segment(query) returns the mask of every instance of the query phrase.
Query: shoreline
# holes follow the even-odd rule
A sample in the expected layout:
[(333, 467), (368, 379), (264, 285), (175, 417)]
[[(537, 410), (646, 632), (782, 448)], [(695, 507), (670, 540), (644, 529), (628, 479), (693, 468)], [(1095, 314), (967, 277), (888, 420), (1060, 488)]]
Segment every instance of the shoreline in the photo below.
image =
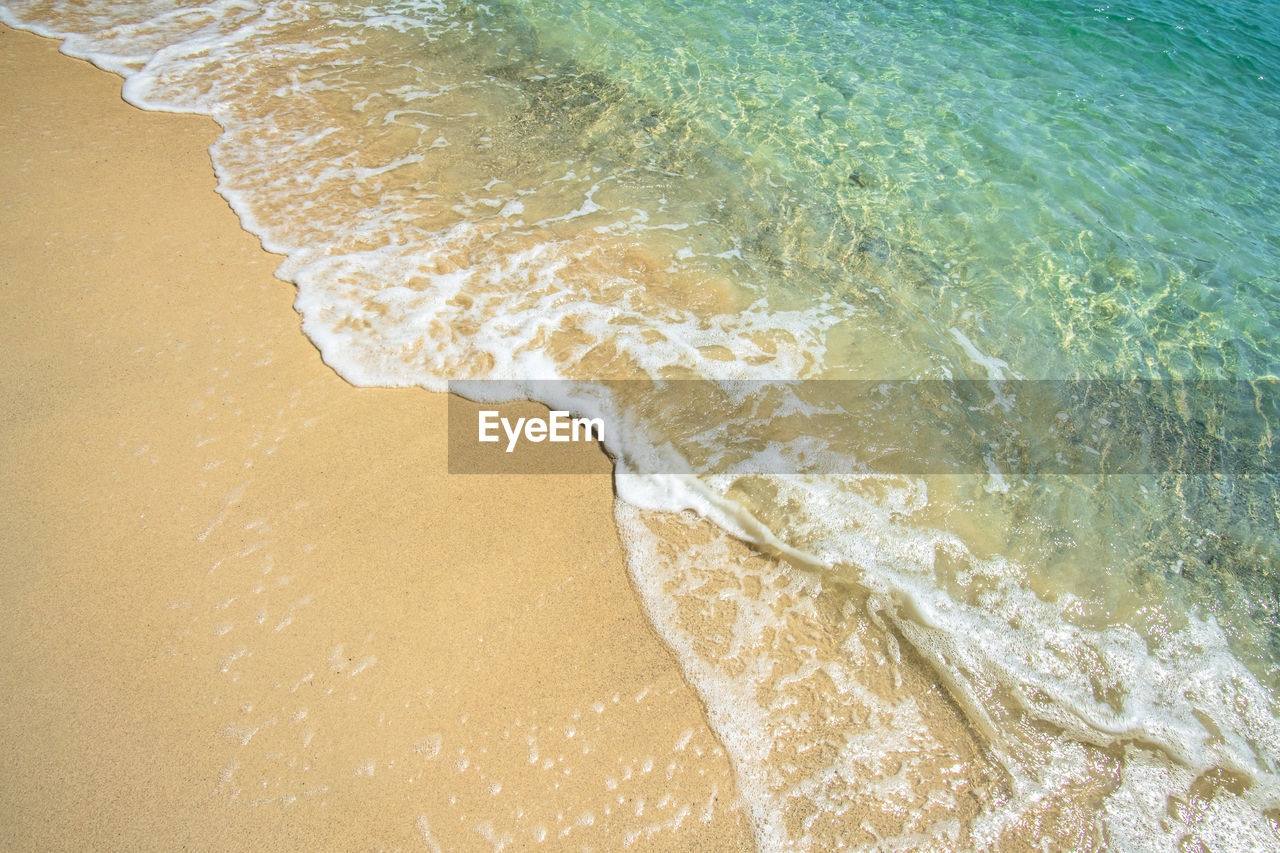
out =
[(735, 802), (733, 773), (673, 655), (655, 634), (630, 583), (613, 515), (607, 456), (590, 446), (598, 474), (551, 477), (446, 475), (446, 394), (352, 387), (327, 368), (300, 329), (290, 286), (271, 275), (279, 260), (262, 249), (217, 194), (206, 149), (219, 132), (207, 117), (141, 112), (119, 99), (120, 78), (56, 53), (54, 41), (0, 26), (4, 78), (3, 135), (4, 379), (3, 600), (6, 606), (3, 731), (5, 841), (19, 848), (439, 846), (444, 849), (543, 838), (617, 848), (622, 841), (725, 849), (751, 845), (750, 827)]
[[(613, 473), (599, 437), (554, 451), (547, 407), (526, 399), (478, 417), (489, 405), (406, 386), (581, 355), (574, 370), (690, 353), (784, 358), (795, 319), (764, 323), (763, 340), (730, 323), (672, 344), (629, 295), (681, 291), (646, 228), (615, 240), (600, 229), (626, 207), (594, 205), (597, 163), (568, 190), (518, 168), (533, 148), (517, 108), (508, 124), (466, 121), (433, 139), (432, 121), (384, 131), (437, 94), (364, 69), (395, 58), (415, 81), (447, 80), (466, 43), (439, 42), (433, 54), (376, 26), (343, 43), (310, 40), (326, 11), (288, 9), (280, 46), (322, 51), (297, 67), (274, 64), (276, 41), (181, 39), (123, 88), (153, 113), (123, 103), (119, 78), (55, 56), (56, 43), (0, 28), (5, 88), (0, 243), (5, 348), (0, 508), (5, 626), (3, 838), (20, 848), (206, 847), (499, 849), (546, 843), (596, 848), (820, 849), (892, 845), (1019, 850), (1055, 845), (1149, 849), (1246, 837), (1265, 847), (1275, 835), (1271, 697), (1227, 653), (1219, 628), (1133, 622), (1125, 608), (1164, 600), (1131, 585), (1145, 562), (1103, 584), (1088, 577), (1122, 551), (1075, 541), (1075, 533), (1114, 530), (1129, 517), (1057, 488), (1039, 497), (991, 483), (735, 481), (721, 492), (734, 508), (759, 509), (785, 540), (831, 555), (830, 570), (747, 544), (752, 535), (696, 496), (687, 503)], [(546, 133), (572, 132), (574, 84), (547, 94), (537, 73), (512, 103), (549, 103)], [(481, 119), (506, 102), (459, 87), (438, 115)], [(625, 330), (615, 347), (576, 340), (593, 316)], [(112, 36), (101, 67), (135, 68), (128, 43)], [(561, 207), (593, 218), (543, 234)], [(529, 387), (488, 398), (529, 396), (572, 409), (564, 398)], [(517, 189), (526, 178), (553, 188), (539, 206)], [(981, 366), (987, 353), (952, 325), (967, 359)], [(223, 120), (226, 136), (208, 118), (167, 112), (186, 104)], [(1076, 574), (1100, 594), (1070, 599)], [(1161, 527), (1158, 502), (1134, 530)], [(478, 60), (457, 79), (491, 80)]]

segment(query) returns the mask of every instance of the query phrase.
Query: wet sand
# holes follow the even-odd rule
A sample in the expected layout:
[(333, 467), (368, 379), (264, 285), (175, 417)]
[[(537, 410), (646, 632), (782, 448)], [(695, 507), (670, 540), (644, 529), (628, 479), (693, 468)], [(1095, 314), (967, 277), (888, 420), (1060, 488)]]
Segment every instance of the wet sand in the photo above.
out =
[(751, 844), (728, 762), (672, 655), (654, 633), (629, 582), (613, 516), (608, 459), (591, 447), (593, 474), (578, 476), (451, 476), (446, 473), (446, 396), (413, 390), (356, 389), (332, 374), (300, 331), (291, 286), (271, 276), (279, 259), (263, 251), (217, 194), (207, 149), (218, 131), (209, 119), (140, 112), (120, 100), (120, 78), (56, 53), (56, 43), (0, 27), (0, 556), (0, 704), (0, 843), (11, 849), (486, 849), (543, 842), (603, 849), (738, 849)]

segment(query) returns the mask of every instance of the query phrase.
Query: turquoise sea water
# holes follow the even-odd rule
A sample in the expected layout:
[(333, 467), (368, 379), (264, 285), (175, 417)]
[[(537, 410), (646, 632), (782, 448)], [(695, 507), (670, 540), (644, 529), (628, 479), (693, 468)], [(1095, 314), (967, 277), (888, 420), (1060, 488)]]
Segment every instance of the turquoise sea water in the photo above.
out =
[[(125, 97), (144, 108), (210, 113), (226, 131), (211, 151), (222, 191), (250, 231), (287, 258), (279, 274), (298, 285), (305, 330), (331, 365), (354, 383), (443, 387), (448, 380), (665, 378), (990, 380), (979, 409), (995, 411), (1020, 379), (1213, 380), (1236, 382), (1251, 444), (1207, 474), (1159, 465), (1143, 476), (981, 471), (959, 476), (873, 476), (851, 455), (848, 477), (746, 476), (727, 463), (693, 482), (625, 474), (632, 447), (619, 445), (619, 521), (654, 622), (678, 651), (732, 757), (762, 847), (818, 847), (818, 823), (844, 820), (857, 727), (823, 736), (832, 755), (797, 782), (789, 760), (751, 752), (752, 739), (803, 751), (808, 731), (851, 691), (833, 686), (855, 655), (839, 643), (816, 644), (798, 671), (807, 698), (778, 701), (741, 674), (780, 665), (785, 653), (745, 641), (756, 628), (738, 627), (737, 675), (718, 677), (673, 605), (681, 579), (718, 557), (692, 546), (668, 560), (644, 537), (643, 512), (691, 510), (774, 556), (777, 578), (805, 572), (808, 591), (854, 585), (870, 596), (868, 620), (915, 650), (968, 716), (1009, 787), (960, 829), (939, 823), (899, 834), (949, 848), (990, 846), (1047, 802), (1078, 813), (1078, 831), (1109, 849), (1244, 848), (1276, 844), (1280, 790), (1280, 512), (1273, 449), (1280, 367), (1280, 91), (1280, 25), (1264, 3), (745, 2), (534, 0), (523, 2), (212, 3), (68, 4), (11, 0), (4, 20), (68, 39), (65, 49), (126, 76)], [(1150, 411), (1182, 408), (1189, 435), (1220, 433), (1219, 414), (1177, 399), (1178, 385)], [(776, 454), (809, 448), (779, 407)], [(645, 408), (583, 391), (565, 405)], [(658, 446), (688, 426), (651, 416)], [(1104, 447), (1114, 419), (1100, 411), (1095, 439)], [(1165, 455), (1200, 453), (1188, 437)]]
[(539, 35), (593, 70), (616, 75), (634, 92), (696, 127), (757, 179), (783, 186), (773, 215), (794, 228), (777, 252), (786, 260), (803, 264), (821, 246), (833, 260), (859, 249), (884, 265), (897, 288), (930, 290), (927, 313), (909, 292), (892, 305), (945, 340), (945, 329), (971, 311), (974, 336), (1025, 376), (1104, 375), (1255, 377), (1277, 372), (1277, 260), (1275, 140), (1280, 123), (1273, 72), (1280, 32), (1263, 4), (1139, 3), (1101, 6), (1090, 3), (591, 3), (522, 4), (530, 21), (557, 21)]
[[(871, 322), (894, 328), (892, 340), (842, 341), (824, 355), (823, 375), (887, 376), (991, 375), (993, 363), (970, 358), (956, 332), (993, 359), (1000, 375), (1033, 378), (1275, 379), (1280, 365), (1280, 230), (1275, 223), (1280, 187), (1280, 102), (1273, 73), (1280, 58), (1280, 28), (1262, 4), (1141, 3), (1109, 5), (1085, 3), (628, 3), (550, 2), (517, 5), (539, 40), (584, 68), (615, 80), (707, 145), (741, 184), (726, 190), (732, 232), (774, 287), (830, 293), (878, 312)], [(1167, 532), (1144, 530), (1133, 548), (1118, 545), (1111, 561), (1176, 563), (1187, 555), (1239, 577), (1189, 582), (1220, 611), (1244, 591), (1254, 621), (1276, 629), (1276, 505), (1269, 485), (1235, 502), (1221, 493), (1186, 497), (1202, 529), (1243, 528), (1217, 549), (1170, 542)], [(1133, 507), (1119, 510), (1136, 525), (1172, 524)], [(1265, 388), (1259, 405), (1274, 427), (1274, 390)], [(1178, 490), (1213, 493), (1213, 486), (1184, 482)]]

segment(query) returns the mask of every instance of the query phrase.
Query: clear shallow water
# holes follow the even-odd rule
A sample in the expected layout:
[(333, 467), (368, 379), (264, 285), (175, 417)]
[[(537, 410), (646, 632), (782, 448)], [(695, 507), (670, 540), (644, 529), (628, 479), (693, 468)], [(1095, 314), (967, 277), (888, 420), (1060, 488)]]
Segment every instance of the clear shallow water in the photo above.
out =
[[(753, 378), (1275, 378), (1280, 357), (1280, 234), (1274, 226), (1280, 110), (1274, 79), (1280, 32), (1262, 4), (1135, 3), (1121, 6), (968, 3), (934, 10), (904, 3), (546, 3), (519, 3), (5, 4), (7, 21), (70, 37), (66, 49), (126, 75), (125, 97), (144, 107), (210, 113), (226, 131), (212, 151), (222, 190), (247, 227), (287, 258), (280, 273), (297, 284), (304, 327), (330, 364), (355, 383), (443, 387), (447, 379), (659, 376)], [(1274, 844), (1279, 801), (1277, 510), (1273, 465), (1262, 478), (1026, 476), (767, 478), (726, 468), (697, 482), (619, 476), (620, 524), (654, 620), (680, 654), (736, 764), (762, 846), (812, 846), (847, 822), (857, 786), (881, 779), (875, 800), (921, 815), (943, 801), (958, 818), (878, 830), (950, 847), (983, 846), (1025, 830), (1045, 810), (1077, 815), (1052, 832), (1118, 849), (1167, 849), (1189, 835), (1212, 847)], [(860, 716), (842, 717), (803, 763), (794, 754), (860, 683), (849, 619), (886, 633), (866, 648), (906, 646), (956, 700), (983, 746), (956, 750), (957, 776), (990, 793), (967, 811), (935, 767), (894, 788), (894, 768), (859, 759)], [(688, 509), (800, 566), (751, 569), (730, 545), (664, 529), (656, 513)], [(911, 731), (912, 707), (932, 707), (902, 676), (863, 699), (890, 730)], [(1263, 386), (1255, 424), (1266, 469), (1276, 395)], [(724, 597), (753, 618), (711, 627), (686, 614), (714, 611)], [(820, 641), (759, 639), (799, 618)], [(789, 668), (796, 696), (767, 688), (770, 668)], [(732, 653), (705, 651), (710, 634), (729, 637)], [(575, 406), (612, 405), (584, 389)], [(899, 649), (884, 664), (909, 669)]]
[[(853, 250), (882, 263), (902, 290), (894, 307), (939, 332), (954, 321), (1027, 376), (1097, 375), (1254, 376), (1275, 373), (1276, 228), (1269, 221), (1278, 180), (1268, 150), (1280, 119), (1269, 71), (1280, 35), (1262, 5), (1210, 8), (1199, 4), (1153, 3), (1123, 5), (971, 3), (926, 9), (914, 3), (529, 3), (530, 20), (568, 20), (544, 36), (592, 68), (615, 69), (631, 88), (701, 127), (744, 160), (744, 168), (785, 185), (784, 203), (801, 207), (813, 230), (790, 229), (787, 261), (813, 260), (814, 243), (842, 259)], [(932, 289), (936, 303), (920, 311), (914, 288)]]

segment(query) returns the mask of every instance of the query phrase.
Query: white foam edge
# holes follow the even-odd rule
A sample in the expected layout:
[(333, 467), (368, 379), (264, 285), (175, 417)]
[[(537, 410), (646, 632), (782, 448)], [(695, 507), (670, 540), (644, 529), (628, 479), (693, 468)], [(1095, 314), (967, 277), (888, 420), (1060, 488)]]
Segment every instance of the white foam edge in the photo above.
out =
[(126, 77), (135, 72), (134, 65), (143, 64), (149, 59), (150, 55), (127, 56), (94, 50), (86, 46), (89, 38), (76, 34), (59, 31), (38, 23), (21, 19), (6, 6), (0, 6), (0, 23), (15, 29), (22, 30), (42, 37), (61, 41), (59, 51), (68, 56), (87, 61), (103, 70)]

